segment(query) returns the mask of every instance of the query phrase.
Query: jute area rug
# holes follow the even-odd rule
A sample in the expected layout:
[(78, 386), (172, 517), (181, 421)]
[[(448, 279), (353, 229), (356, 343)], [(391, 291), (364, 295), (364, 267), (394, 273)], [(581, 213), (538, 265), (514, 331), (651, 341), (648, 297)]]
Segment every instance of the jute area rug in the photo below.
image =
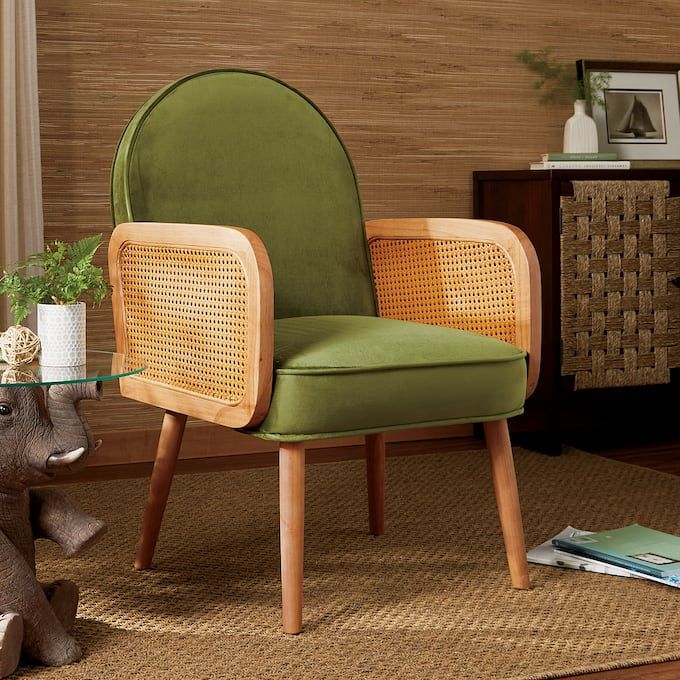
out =
[[(18, 677), (67, 679), (388, 678), (535, 679), (680, 658), (680, 591), (644, 581), (532, 565), (532, 591), (514, 591), (510, 586), (485, 451), (470, 451), (388, 459), (388, 533), (377, 539), (368, 535), (363, 463), (353, 462), (307, 466), (305, 632), (292, 638), (280, 633), (277, 472), (273, 469), (181, 476), (175, 480), (153, 571), (133, 572), (131, 564), (146, 487), (146, 480), (106, 482), (70, 487), (85, 507), (109, 522), (110, 532), (103, 542), (79, 559), (66, 562), (52, 545), (42, 542), (39, 552), (41, 578), (69, 577), (81, 585), (82, 595), (76, 634), (86, 651), (83, 661), (63, 669), (22, 668)], [(573, 451), (555, 459), (519, 449), (515, 452), (528, 544), (535, 545), (569, 525), (594, 530), (638, 523), (680, 534), (680, 478)]]

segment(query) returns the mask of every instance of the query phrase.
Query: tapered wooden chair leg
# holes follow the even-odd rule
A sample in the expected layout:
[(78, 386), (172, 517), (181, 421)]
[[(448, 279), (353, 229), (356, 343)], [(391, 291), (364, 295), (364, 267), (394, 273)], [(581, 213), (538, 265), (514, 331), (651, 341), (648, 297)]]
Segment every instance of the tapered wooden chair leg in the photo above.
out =
[(514, 588), (525, 589), (530, 588), (530, 583), (519, 497), (507, 420), (484, 422), (485, 438), (490, 457), (493, 481), (512, 584)]
[(150, 567), (153, 557), (173, 477), (187, 418), (187, 415), (166, 411), (163, 421), (153, 469), (150, 484), (134, 565), (135, 569), (146, 569)]
[(281, 443), (279, 450), (280, 537), (283, 629), (285, 633), (294, 634), (300, 633), (302, 629), (303, 590), (304, 546), (304, 493), (305, 449), (301, 443)]
[(370, 533), (376, 536), (382, 535), (384, 531), (385, 497), (385, 434), (367, 434), (365, 438), (369, 517), (369, 525)]

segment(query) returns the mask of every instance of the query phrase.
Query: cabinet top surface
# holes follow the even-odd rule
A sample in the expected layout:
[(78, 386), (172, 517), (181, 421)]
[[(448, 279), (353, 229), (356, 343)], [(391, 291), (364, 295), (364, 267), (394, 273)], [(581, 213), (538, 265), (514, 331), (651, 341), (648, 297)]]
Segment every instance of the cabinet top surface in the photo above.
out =
[(678, 167), (642, 168), (633, 168), (626, 170), (569, 169), (549, 170), (493, 170), (473, 171), (473, 181), (503, 180), (508, 181), (542, 181), (584, 179), (615, 179), (619, 180), (632, 179), (666, 179), (670, 177), (680, 177), (680, 166)]

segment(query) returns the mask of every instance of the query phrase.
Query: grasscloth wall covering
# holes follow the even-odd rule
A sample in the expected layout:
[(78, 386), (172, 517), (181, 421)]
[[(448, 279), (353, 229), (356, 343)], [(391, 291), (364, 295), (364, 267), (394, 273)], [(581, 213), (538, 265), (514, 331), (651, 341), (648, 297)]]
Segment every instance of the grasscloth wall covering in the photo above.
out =
[[(347, 144), (359, 176), (366, 217), (471, 215), (471, 172), (475, 169), (523, 168), (543, 151), (560, 149), (563, 122), (570, 113), (568, 104), (540, 107), (531, 86), (534, 77), (512, 57), (520, 49), (550, 47), (563, 60), (620, 58), (677, 61), (677, 40), (680, 33), (680, 4), (675, 0), (650, 0), (642, 13), (638, 0), (573, 0), (569, 3), (552, 0), (285, 0), (37, 0), (39, 86), (46, 238), (72, 239), (94, 232), (111, 233), (107, 179), (115, 144), (130, 115), (160, 86), (189, 72), (216, 67), (241, 67), (266, 71), (285, 80), (309, 95), (334, 122)], [(111, 387), (105, 403), (89, 410), (96, 431), (105, 432), (157, 428), (160, 414), (114, 396)], [(90, 345), (112, 346), (113, 339), (110, 306), (89, 314)], [(150, 437), (128, 438), (127, 452)]]

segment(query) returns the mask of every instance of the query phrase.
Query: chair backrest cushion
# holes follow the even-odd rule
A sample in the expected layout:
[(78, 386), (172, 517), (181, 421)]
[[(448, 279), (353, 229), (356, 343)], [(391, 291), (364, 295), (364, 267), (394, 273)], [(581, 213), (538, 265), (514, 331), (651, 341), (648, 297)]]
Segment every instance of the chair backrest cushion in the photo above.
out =
[(150, 98), (130, 121), (119, 143), (114, 160), (111, 186), (114, 223), (138, 221), (214, 224), (244, 227), (256, 232), (265, 243), (273, 268), (276, 318), (324, 314), (376, 315), (376, 308), (358, 188), (352, 164), (336, 131), (315, 105), (291, 87), (265, 74), (234, 70), (215, 70), (192, 75), (170, 84)]

